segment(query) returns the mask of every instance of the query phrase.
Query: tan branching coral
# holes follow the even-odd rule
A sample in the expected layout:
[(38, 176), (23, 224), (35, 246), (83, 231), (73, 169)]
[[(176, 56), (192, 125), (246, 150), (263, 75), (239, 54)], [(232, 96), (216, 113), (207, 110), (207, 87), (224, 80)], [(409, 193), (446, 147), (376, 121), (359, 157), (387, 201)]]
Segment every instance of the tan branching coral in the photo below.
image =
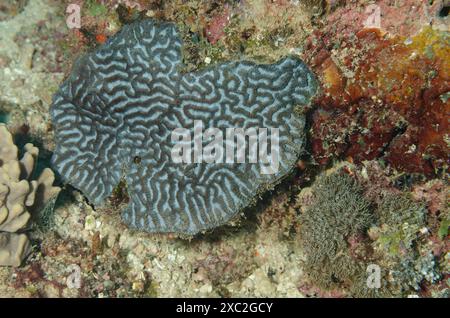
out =
[(26, 144), (24, 148), (24, 154), (19, 161), (19, 152), (17, 147), (14, 143), (12, 136), (4, 124), (0, 124), (0, 266), (19, 266), (30, 250), (30, 244), (26, 235), (22, 233), (26, 228), (32, 215), (44, 207), (48, 201), (56, 196), (60, 192), (60, 187), (53, 187), (54, 175), (52, 171), (48, 168), (44, 170), (37, 180), (31, 180), (39, 152), (39, 150), (31, 144)]

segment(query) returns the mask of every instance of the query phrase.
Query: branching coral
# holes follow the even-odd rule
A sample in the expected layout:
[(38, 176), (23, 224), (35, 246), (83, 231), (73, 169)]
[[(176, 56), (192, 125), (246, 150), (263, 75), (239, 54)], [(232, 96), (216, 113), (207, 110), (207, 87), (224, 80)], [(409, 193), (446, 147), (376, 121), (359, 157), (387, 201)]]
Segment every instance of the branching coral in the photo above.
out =
[(26, 228), (32, 215), (40, 210), (48, 201), (59, 193), (60, 187), (53, 187), (54, 175), (50, 169), (45, 169), (40, 176), (36, 180), (32, 180), (35, 164), (38, 156), (39, 150), (31, 144), (26, 144), (24, 148), (24, 154), (19, 161), (19, 151), (5, 125), (0, 124), (0, 266), (19, 266), (30, 250), (30, 244), (28, 238), (23, 232)]

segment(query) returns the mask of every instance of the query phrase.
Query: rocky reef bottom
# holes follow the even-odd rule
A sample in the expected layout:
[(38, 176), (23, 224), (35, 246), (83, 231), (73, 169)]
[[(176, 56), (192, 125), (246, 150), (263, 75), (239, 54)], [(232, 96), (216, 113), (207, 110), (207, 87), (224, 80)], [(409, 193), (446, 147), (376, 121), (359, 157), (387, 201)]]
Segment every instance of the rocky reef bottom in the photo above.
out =
[[(434, 180), (402, 190), (397, 179), (393, 178), (376, 162), (367, 162), (361, 167), (342, 162), (319, 175), (311, 185), (300, 190), (286, 187), (284, 183), (257, 206), (248, 210), (237, 224), (223, 227), (215, 231), (189, 240), (163, 235), (151, 235), (132, 231), (126, 228), (114, 212), (113, 205), (95, 211), (77, 191), (66, 191), (57, 203), (50, 230), (41, 227), (31, 232), (33, 251), (21, 268), (0, 268), (0, 294), (4, 296), (49, 297), (273, 297), (448, 297), (448, 222), (449, 215), (446, 211), (446, 188), (442, 181)], [(374, 275), (379, 270), (379, 281)]]
[[(19, 151), (14, 158), (15, 163), (29, 151), (37, 177), (19, 172), (20, 181), (25, 174), (31, 184), (47, 168), (54, 148), (52, 123), (49, 118), (51, 99), (79, 53), (95, 48), (126, 23), (147, 17), (177, 22), (185, 42), (184, 61), (188, 70), (196, 70), (217, 62), (244, 58), (266, 63), (291, 53), (303, 59), (316, 73), (321, 89), (312, 108), (307, 111), (308, 154), (300, 158), (293, 173), (232, 223), (192, 238), (142, 233), (131, 230), (122, 223), (118, 212), (128, 199), (120, 185), (104, 207), (94, 209), (80, 192), (55, 180), (61, 191), (56, 201), (36, 212), (31, 201), (20, 210), (28, 219), (14, 227), (13, 234), (22, 237), (21, 241), (0, 239), (0, 257), (16, 267), (0, 267), (0, 297), (450, 297), (450, 267), (448, 160), (449, 141), (448, 136), (449, 85), (448, 4), (444, 1), (376, 1), (377, 8), (371, 1), (225, 1), (181, 0), (161, 1), (109, 2), (73, 0), (81, 9), (81, 28), (68, 29), (65, 5), (53, 0), (5, 1), (0, 7), (0, 122), (6, 124)], [(5, 226), (4, 210), (0, 210), (0, 235), (11, 227)], [(13, 244), (23, 247), (18, 254), (11, 253)], [(383, 14), (377, 25), (377, 9)]]

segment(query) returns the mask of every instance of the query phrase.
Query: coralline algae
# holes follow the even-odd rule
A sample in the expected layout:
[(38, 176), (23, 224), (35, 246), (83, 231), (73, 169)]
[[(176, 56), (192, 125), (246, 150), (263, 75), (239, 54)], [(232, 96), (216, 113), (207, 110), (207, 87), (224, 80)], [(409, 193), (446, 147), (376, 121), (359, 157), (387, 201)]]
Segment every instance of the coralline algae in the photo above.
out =
[[(309, 103), (317, 88), (314, 76), (301, 60), (290, 56), (272, 65), (260, 65), (245, 61), (223, 63), (195, 73), (183, 73), (180, 37), (174, 24), (144, 20), (126, 26), (97, 50), (77, 60), (70, 75), (54, 96), (51, 113), (55, 130), (56, 147), (52, 162), (64, 181), (80, 189), (94, 205), (101, 205), (121, 180), (125, 180), (131, 201), (121, 216), (129, 226), (150, 232), (171, 232), (192, 234), (224, 224), (256, 199), (261, 192), (271, 187), (292, 169), (305, 144), (304, 126), (306, 121), (295, 108)], [(279, 132), (279, 170), (273, 174), (261, 174), (261, 163), (175, 163), (170, 156), (174, 145), (170, 135), (176, 128), (188, 128), (192, 132), (196, 120), (201, 120), (205, 129), (213, 127), (223, 130), (227, 128), (277, 128)]]

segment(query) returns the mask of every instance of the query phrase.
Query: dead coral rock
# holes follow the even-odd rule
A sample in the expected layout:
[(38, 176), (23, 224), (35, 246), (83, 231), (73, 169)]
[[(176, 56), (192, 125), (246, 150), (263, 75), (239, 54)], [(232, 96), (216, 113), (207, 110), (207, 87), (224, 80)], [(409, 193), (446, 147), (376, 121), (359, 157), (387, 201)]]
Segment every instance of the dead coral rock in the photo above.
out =
[(313, 121), (311, 129), (313, 156), (321, 164), (326, 164), (333, 157), (352, 157), (356, 163), (377, 158), (382, 158), (399, 171), (411, 173), (422, 173), (430, 178), (448, 171), (448, 115), (450, 104), (448, 98), (449, 76), (448, 72), (449, 66), (447, 57), (449, 53), (448, 34), (426, 27), (422, 31), (408, 38), (400, 36), (389, 37), (376, 29), (364, 29), (348, 35), (339, 42), (333, 36), (333, 31), (325, 29), (313, 33), (307, 42), (304, 58), (316, 72), (322, 87), (322, 94), (316, 98), (317, 109), (312, 116)]
[(418, 185), (414, 187), (412, 192), (414, 199), (419, 200), (423, 200), (428, 204), (428, 209), (432, 215), (437, 215), (441, 212), (444, 212), (447, 206), (450, 195), (450, 188), (441, 180), (433, 180), (423, 185)]
[(210, 23), (207, 26), (205, 30), (206, 37), (211, 44), (214, 44), (220, 40), (225, 34), (225, 29), (230, 22), (230, 10), (228, 6), (225, 6), (223, 12), (217, 14), (212, 18)]
[(39, 150), (31, 144), (26, 144), (24, 148), (25, 152), (21, 159), (18, 158), (18, 149), (5, 125), (0, 124), (0, 266), (19, 266), (22, 260), (26, 257), (30, 250), (29, 248), (30, 244), (25, 234), (20, 234), (27, 226), (33, 212), (38, 212), (52, 197), (53, 199), (59, 192), (61, 188), (52, 186), (54, 179), (53, 172), (49, 169), (45, 169), (41, 175), (37, 180), (31, 180)]
[(411, 0), (395, 1), (389, 0), (367, 1), (355, 1), (327, 0), (327, 8), (330, 13), (322, 22), (325, 29), (330, 29), (334, 36), (339, 39), (344, 39), (364, 28), (377, 27), (384, 33), (391, 35), (411, 36), (417, 34), (423, 26), (430, 25), (439, 30), (447, 30), (445, 27), (445, 20), (441, 17), (439, 17), (439, 13), (445, 5), (446, 0), (429, 1), (417, 0)]

